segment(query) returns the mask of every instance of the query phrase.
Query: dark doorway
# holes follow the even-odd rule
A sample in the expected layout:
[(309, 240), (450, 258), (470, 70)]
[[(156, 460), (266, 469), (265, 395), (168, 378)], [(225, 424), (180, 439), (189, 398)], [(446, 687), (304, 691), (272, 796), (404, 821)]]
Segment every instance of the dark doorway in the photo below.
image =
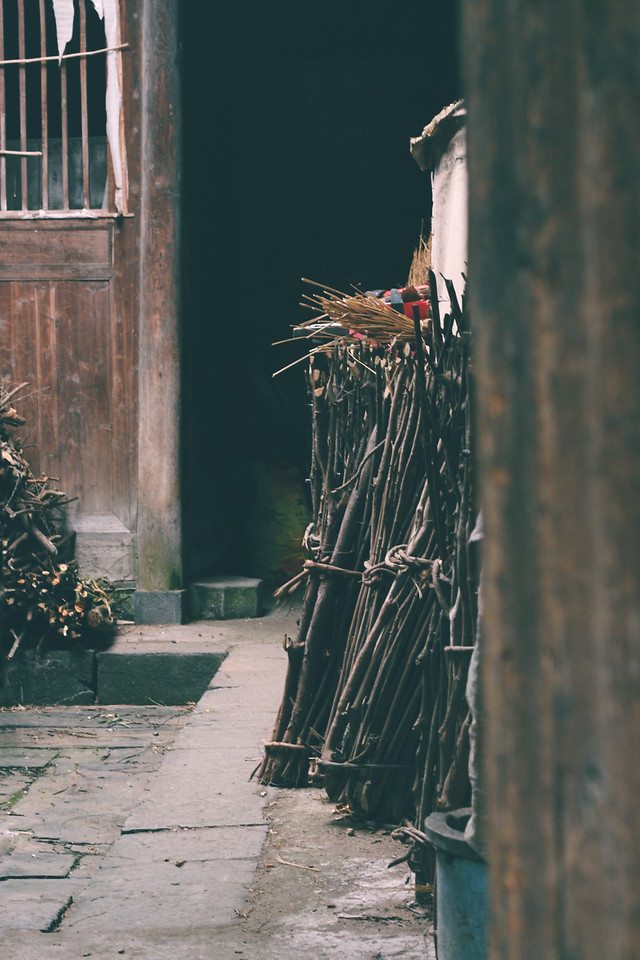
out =
[(296, 558), (273, 557), (274, 528), (301, 521), (297, 511), (289, 518), (281, 502), (294, 495), (303, 503), (309, 441), (302, 365), (274, 379), (272, 373), (303, 354), (300, 345), (271, 346), (289, 335), (292, 326), (308, 315), (298, 304), (305, 289), (302, 276), (342, 289), (404, 285), (421, 227), (430, 215), (429, 181), (409, 155), (409, 142), (444, 105), (461, 96), (457, 77), (455, 6), (448, 2), (431, 2), (387, 20), (331, 19), (325, 7), (322, 22), (288, 21), (273, 5), (244, 4), (222, 12), (200, 4), (183, 5), (184, 199), (184, 449), (185, 555), (187, 579), (214, 571), (284, 579)]

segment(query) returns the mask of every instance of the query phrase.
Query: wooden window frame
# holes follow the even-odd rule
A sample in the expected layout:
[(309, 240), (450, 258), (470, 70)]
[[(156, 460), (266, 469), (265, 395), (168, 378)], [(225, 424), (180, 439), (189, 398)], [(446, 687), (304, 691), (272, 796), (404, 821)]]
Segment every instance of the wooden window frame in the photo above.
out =
[[(110, 23), (104, 15), (105, 41), (100, 47), (87, 45), (87, 7), (93, 0), (75, 0), (72, 20), (76, 48), (67, 53), (66, 46), (54, 56), (51, 52), (55, 34), (51, 29), (51, 12), (47, 21), (47, 6), (52, 0), (37, 0), (39, 23), (34, 25), (33, 9), (37, 1), (31, 0), (31, 23), (25, 11), (25, 0), (0, 0), (0, 219), (87, 218), (128, 216), (125, 133), (122, 103), (123, 74), (122, 53), (129, 45), (120, 41), (121, 12), (118, 0), (112, 0)], [(89, 137), (88, 59), (98, 56), (104, 60), (106, 94), (104, 144), (105, 156), (102, 177), (95, 175), (91, 152), (102, 137)], [(79, 124), (81, 133), (72, 146), (69, 135), (69, 107), (67, 93), (67, 64), (80, 60), (79, 72)], [(17, 15), (18, 57), (5, 58), (5, 5), (11, 2)], [(19, 102), (11, 104), (19, 123), (19, 143), (15, 144), (8, 140), (6, 74), (8, 70), (17, 71), (13, 78), (13, 92)], [(53, 72), (59, 73), (60, 137), (52, 138), (49, 123), (50, 92)], [(35, 150), (28, 136), (27, 109), (33, 110), (39, 96), (40, 136)], [(60, 182), (56, 198), (52, 198), (52, 144), (58, 139), (60, 155), (57, 165)], [(10, 165), (19, 173), (19, 196), (9, 203), (8, 172)], [(27, 29), (35, 34), (30, 47), (39, 35), (39, 56), (27, 56)], [(77, 175), (70, 178), (71, 145), (76, 155)], [(102, 185), (102, 201), (96, 204), (96, 192)], [(38, 90), (35, 81), (35, 71), (40, 64)], [(30, 198), (35, 189), (40, 203), (36, 204)], [(77, 107), (72, 120), (78, 123)]]

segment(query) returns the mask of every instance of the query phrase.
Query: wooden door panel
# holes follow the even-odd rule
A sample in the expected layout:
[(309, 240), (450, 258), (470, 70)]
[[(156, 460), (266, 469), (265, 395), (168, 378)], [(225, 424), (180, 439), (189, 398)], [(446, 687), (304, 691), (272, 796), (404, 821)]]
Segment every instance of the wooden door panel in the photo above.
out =
[(121, 513), (113, 494), (113, 472), (120, 453), (114, 449), (111, 406), (111, 353), (109, 333), (110, 298), (108, 283), (75, 281), (47, 282), (12, 281), (0, 284), (0, 345), (2, 369), (14, 382), (28, 382), (30, 395), (20, 407), (27, 419), (25, 439), (34, 472), (58, 477), (66, 494), (79, 498), (70, 513)]
[(56, 328), (56, 391), (60, 418), (58, 454), (67, 487), (79, 498), (74, 511), (85, 514), (116, 513), (118, 506), (113, 499), (113, 464), (118, 452), (113, 449), (111, 402), (111, 371), (109, 333), (109, 290), (106, 282), (65, 281), (51, 286), (52, 300), (52, 320)]
[(46, 284), (27, 285), (11, 282), (0, 284), (0, 348), (2, 352), (1, 373), (17, 383), (27, 383), (27, 393), (23, 392), (18, 409), (27, 422), (21, 432), (26, 454), (34, 473), (59, 476), (57, 398), (52, 386), (55, 382), (55, 347), (51, 342), (51, 332), (48, 316), (48, 293)]
[(12, 224), (11, 229), (0, 230), (0, 279), (6, 276), (30, 279), (36, 273), (41, 277), (75, 276), (85, 278), (97, 275), (108, 276), (112, 271), (113, 258), (112, 241), (112, 232), (109, 227), (80, 224), (72, 229), (50, 220), (36, 227), (28, 221)]
[(70, 518), (105, 517), (104, 527), (112, 530), (115, 517), (125, 530), (132, 530), (135, 522), (135, 473), (136, 417), (135, 297), (124, 298), (122, 269), (115, 268), (114, 261), (120, 262), (125, 251), (114, 251), (114, 223), (108, 221), (101, 223), (13, 223), (0, 226), (0, 375), (30, 386), (20, 410), (27, 420), (23, 434), (34, 473), (56, 477), (67, 495), (78, 498), (69, 509)]

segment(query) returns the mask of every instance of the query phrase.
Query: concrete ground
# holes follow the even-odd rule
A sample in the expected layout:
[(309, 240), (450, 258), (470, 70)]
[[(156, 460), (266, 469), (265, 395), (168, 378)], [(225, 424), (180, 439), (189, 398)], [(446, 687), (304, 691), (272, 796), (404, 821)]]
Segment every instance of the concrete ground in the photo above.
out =
[(296, 632), (295, 610), (278, 610), (263, 618), (198, 623), (180, 627), (127, 627), (118, 643), (119, 650), (147, 644), (149, 653), (160, 644), (189, 650), (194, 643), (227, 656), (196, 705), (168, 706), (161, 704), (13, 708), (0, 710), (0, 938), (3, 960), (108, 960), (298, 960), (306, 956), (324, 960), (429, 960), (435, 956), (429, 916), (415, 901), (407, 866), (387, 867), (406, 850), (384, 829), (354, 823), (330, 804), (319, 789), (289, 790), (266, 788), (249, 778), (262, 757), (261, 742), (270, 738), (283, 688), (287, 660), (281, 642)]

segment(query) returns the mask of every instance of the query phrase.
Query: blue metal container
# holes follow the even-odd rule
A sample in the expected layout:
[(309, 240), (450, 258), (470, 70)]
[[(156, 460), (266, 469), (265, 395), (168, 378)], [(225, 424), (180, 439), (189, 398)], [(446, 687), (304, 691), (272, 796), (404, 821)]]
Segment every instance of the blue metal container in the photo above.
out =
[(436, 912), (437, 960), (486, 960), (487, 954), (488, 876), (487, 865), (466, 842), (463, 832), (471, 814), (471, 809), (461, 809), (451, 812), (431, 814), (425, 821), (425, 834), (436, 851)]

